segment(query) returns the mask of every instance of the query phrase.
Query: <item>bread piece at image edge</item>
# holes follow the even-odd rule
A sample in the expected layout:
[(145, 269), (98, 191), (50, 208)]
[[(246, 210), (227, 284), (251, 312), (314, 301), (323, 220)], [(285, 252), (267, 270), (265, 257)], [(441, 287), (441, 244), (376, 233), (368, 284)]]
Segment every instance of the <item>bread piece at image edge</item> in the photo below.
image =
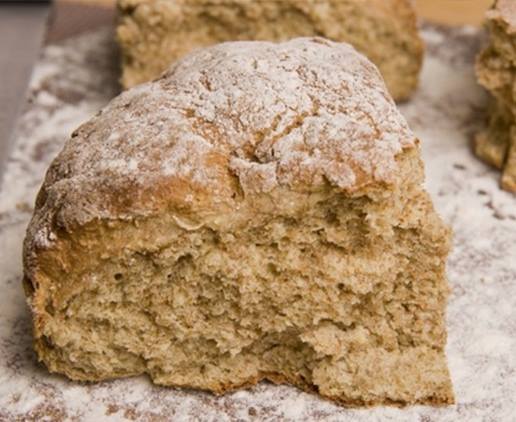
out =
[(407, 99), (417, 86), (423, 55), (423, 44), (418, 34), (415, 14), (410, 0), (292, 0), (270, 1), (240, 0), (118, 0), (119, 18), (117, 37), (122, 53), (122, 85), (127, 88), (158, 77), (171, 63), (192, 50), (225, 41), (250, 40), (284, 41), (301, 36), (322, 36), (333, 40), (350, 43), (378, 66), (394, 99), (398, 101)]
[(487, 13), (486, 25), (490, 39), (489, 45), (477, 56), (476, 72), (479, 83), (487, 89), (493, 97), (488, 113), (489, 117), (486, 129), (476, 135), (475, 140), (475, 154), (485, 162), (502, 170), (501, 185), (503, 189), (516, 193), (516, 31), (516, 3), (512, 0), (498, 0)]
[(157, 384), (201, 389), (221, 393), (265, 380), (289, 383), (348, 406), (387, 404), (452, 404), (453, 394), (444, 351), (446, 340), (445, 311), (448, 293), (445, 268), (450, 232), (437, 215), (422, 185), (424, 175), (417, 140), (396, 108), (376, 68), (350, 46), (316, 38), (302, 38), (283, 43), (253, 42), (227, 43), (193, 53), (171, 67), (160, 79), (126, 91), (75, 132), (48, 170), (24, 244), (25, 287), (33, 313), (35, 350), (48, 369), (76, 380), (93, 381), (146, 373)]

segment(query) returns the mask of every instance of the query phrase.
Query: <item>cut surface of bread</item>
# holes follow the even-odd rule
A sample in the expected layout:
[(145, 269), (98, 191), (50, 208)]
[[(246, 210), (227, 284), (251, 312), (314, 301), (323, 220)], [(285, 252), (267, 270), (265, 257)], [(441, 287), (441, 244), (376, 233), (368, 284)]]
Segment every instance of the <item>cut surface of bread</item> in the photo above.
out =
[(159, 79), (124, 92), (74, 133), (48, 171), (24, 245), (25, 287), (33, 313), (35, 350), (48, 369), (78, 380), (93, 381), (146, 373), (156, 384), (203, 389), (220, 393), (266, 380), (289, 383), (349, 406), (385, 404), (452, 404), (453, 394), (445, 357), (447, 285), (445, 267), (450, 232), (437, 215), (422, 185), (424, 174), (417, 141), (396, 108), (376, 68), (350, 46), (318, 38), (302, 38), (283, 43), (253, 42), (226, 43), (192, 53), (175, 64)]
[(282, 41), (301, 36), (321, 36), (337, 41), (349, 42), (378, 66), (395, 101), (407, 99), (416, 87), (422, 62), (423, 46), (417, 30), (415, 15), (410, 0), (289, 0), (273, 1), (237, 0), (118, 0), (119, 20), (117, 36), (122, 52), (122, 85), (127, 88), (158, 77), (171, 63), (192, 50), (221, 42), (240, 40), (259, 40)]
[(516, 192), (516, 31), (516, 2), (509, 0), (498, 0), (487, 14), (486, 24), (490, 38), (490, 44), (478, 55), (476, 67), (478, 81), (493, 95), (492, 104), (489, 110), (489, 118), (487, 128), (476, 136), (475, 143), (475, 154), (486, 162), (502, 170), (501, 185), (506, 191)]

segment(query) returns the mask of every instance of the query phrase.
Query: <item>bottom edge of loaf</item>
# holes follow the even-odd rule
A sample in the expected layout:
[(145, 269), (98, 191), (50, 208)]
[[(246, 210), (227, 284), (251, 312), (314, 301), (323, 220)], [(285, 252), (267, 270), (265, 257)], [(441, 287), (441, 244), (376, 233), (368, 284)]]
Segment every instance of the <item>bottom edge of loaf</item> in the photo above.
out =
[(91, 375), (83, 376), (75, 371), (64, 368), (55, 368), (46, 361), (40, 345), (36, 341), (35, 348), (38, 352), (38, 360), (44, 364), (48, 369), (52, 373), (67, 377), (73, 381), (90, 384), (140, 376), (146, 376), (151, 383), (161, 387), (188, 390), (222, 396), (240, 390), (249, 389), (263, 382), (278, 385), (290, 385), (306, 393), (316, 395), (325, 400), (331, 401), (340, 406), (347, 408), (364, 408), (378, 406), (388, 406), (402, 408), (413, 405), (423, 405), (441, 407), (455, 404), (455, 398), (451, 381), (449, 375), (447, 384), (436, 390), (433, 394), (411, 400), (394, 399), (387, 397), (369, 400), (353, 398), (343, 395), (339, 396), (324, 394), (320, 392), (317, 386), (305, 381), (302, 377), (292, 377), (279, 373), (264, 373), (241, 382), (233, 384), (228, 383), (215, 385), (211, 387), (203, 388), (193, 385), (158, 382), (146, 371), (122, 374)]
[(516, 145), (510, 145), (510, 142), (503, 142), (496, 133), (488, 129), (475, 134), (473, 149), (476, 157), (486, 164), (495, 168), (501, 171), (500, 184), (501, 188), (506, 191), (516, 193), (516, 168), (513, 168), (513, 163), (516, 159)]

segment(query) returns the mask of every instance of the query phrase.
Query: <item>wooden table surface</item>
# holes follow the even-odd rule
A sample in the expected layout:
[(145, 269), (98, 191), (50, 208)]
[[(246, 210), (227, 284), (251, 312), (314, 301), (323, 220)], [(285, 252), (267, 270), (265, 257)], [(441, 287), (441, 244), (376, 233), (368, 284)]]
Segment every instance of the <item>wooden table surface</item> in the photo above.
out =
[[(115, 0), (54, 0), (55, 4), (47, 39), (49, 43), (104, 25), (112, 23), (115, 17)], [(417, 11), (420, 17), (433, 22), (449, 25), (461, 25), (465, 24), (480, 25), (485, 11), (493, 2), (493, 0), (414, 0)]]
[(481, 25), (485, 11), (494, 3), (494, 0), (415, 0), (416, 8), (419, 15), (424, 18), (430, 21), (450, 25), (462, 25), (466, 24)]

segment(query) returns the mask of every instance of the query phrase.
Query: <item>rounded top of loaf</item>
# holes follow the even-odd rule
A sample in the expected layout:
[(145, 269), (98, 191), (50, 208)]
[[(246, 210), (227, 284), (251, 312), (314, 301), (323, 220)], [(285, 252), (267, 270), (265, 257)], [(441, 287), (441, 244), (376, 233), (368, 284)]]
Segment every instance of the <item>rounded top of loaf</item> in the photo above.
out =
[(114, 99), (93, 118), (75, 131), (51, 166), (37, 201), (34, 223), (47, 238), (49, 220), (65, 227), (98, 219), (116, 219), (143, 216), (170, 209), (215, 213), (234, 208), (254, 197), (277, 191), (309, 193), (334, 187), (346, 194), (358, 195), (369, 187), (395, 185), (398, 169), (397, 156), (403, 149), (415, 146), (415, 138), (392, 100), (376, 67), (349, 45), (318, 38), (298, 38), (285, 43), (255, 42), (230, 42), (194, 52), (172, 66), (159, 79), (130, 89)]

